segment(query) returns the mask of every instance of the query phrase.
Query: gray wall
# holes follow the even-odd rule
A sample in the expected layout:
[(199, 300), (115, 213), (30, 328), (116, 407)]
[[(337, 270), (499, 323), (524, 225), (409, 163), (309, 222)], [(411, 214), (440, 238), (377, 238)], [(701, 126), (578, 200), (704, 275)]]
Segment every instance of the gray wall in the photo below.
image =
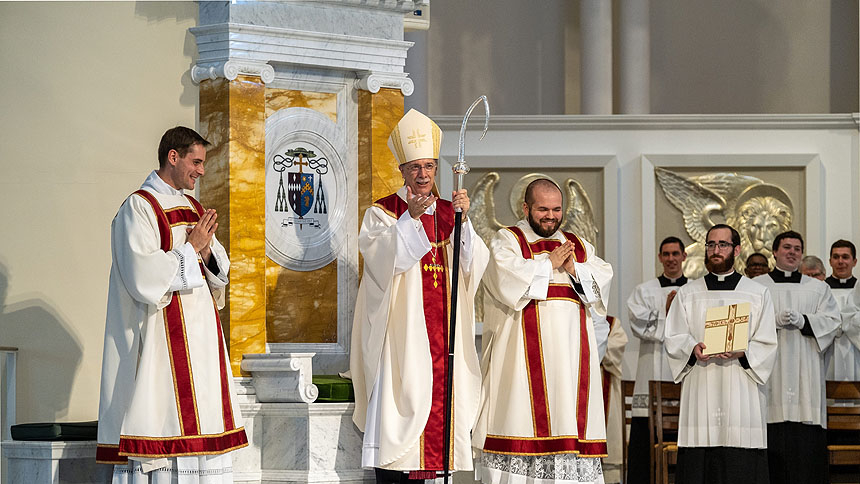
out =
[[(818, 113), (858, 111), (858, 2), (851, 0), (651, 0), (651, 99), (652, 113)], [(432, 114), (460, 114), (479, 94), (488, 94), (494, 114), (579, 114), (579, 1), (545, 0), (536, 3), (519, 0), (431, 0), (431, 30), (406, 37), (426, 52), (406, 63), (416, 85), (415, 107), (425, 107)], [(614, 1), (615, 25), (621, 2)]]

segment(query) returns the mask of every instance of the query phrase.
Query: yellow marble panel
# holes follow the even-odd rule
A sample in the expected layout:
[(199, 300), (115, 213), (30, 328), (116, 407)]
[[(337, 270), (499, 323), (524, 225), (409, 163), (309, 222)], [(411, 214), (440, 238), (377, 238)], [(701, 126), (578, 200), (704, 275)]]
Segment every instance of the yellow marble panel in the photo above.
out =
[(227, 337), (233, 374), (239, 376), (242, 356), (247, 353), (264, 353), (266, 340), (265, 287), (265, 140), (264, 136), (265, 108), (265, 87), (258, 77), (240, 76), (233, 81), (218, 80), (201, 82), (201, 130), (213, 145), (209, 151), (206, 165), (207, 173), (201, 185), (201, 202), (218, 210), (219, 220), (218, 237), (227, 248), (231, 263), (226, 310), (221, 313)]
[[(266, 258), (266, 327), (267, 341), (273, 343), (337, 343), (337, 263), (333, 262), (318, 270), (305, 272), (289, 270)], [(329, 117), (333, 122), (337, 122), (337, 94), (266, 88), (266, 117), (270, 116), (281, 109), (292, 107), (302, 107), (315, 110)]]
[(293, 271), (282, 267), (270, 259), (267, 259), (267, 337), (269, 342), (337, 343), (337, 262), (334, 261), (319, 270), (304, 272)]
[(333, 122), (337, 122), (337, 93), (329, 93), (306, 91), (302, 91), (266, 88), (266, 116), (267, 118), (279, 110), (288, 107), (302, 107), (315, 110), (328, 116)]
[[(376, 94), (365, 91), (358, 91), (358, 207), (357, 221), (360, 224), (366, 209), (376, 200), (395, 192), (404, 183), (393, 154), (388, 148), (387, 141), (390, 134), (404, 113), (404, 97), (399, 90), (383, 88)], [(364, 261), (360, 258), (358, 271), (361, 273)]]

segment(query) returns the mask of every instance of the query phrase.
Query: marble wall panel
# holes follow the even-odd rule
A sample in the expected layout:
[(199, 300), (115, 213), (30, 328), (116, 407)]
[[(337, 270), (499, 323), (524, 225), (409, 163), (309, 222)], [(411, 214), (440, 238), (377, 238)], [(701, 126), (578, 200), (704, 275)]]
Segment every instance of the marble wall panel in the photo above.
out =
[(227, 248), (231, 263), (226, 309), (222, 314), (234, 376), (240, 374), (240, 365), (243, 353), (265, 353), (265, 250), (264, 215), (265, 175), (264, 144), (265, 86), (258, 77), (239, 76), (233, 81), (218, 80), (202, 82), (200, 87), (201, 121), (201, 133), (213, 144), (208, 153), (207, 172), (200, 187), (201, 201), (204, 205), (216, 208), (219, 213), (218, 237)]
[[(393, 154), (388, 148), (387, 141), (390, 134), (404, 113), (404, 98), (402, 93), (398, 90), (384, 88), (375, 94), (365, 91), (358, 91), (358, 209), (357, 220), (360, 224), (366, 210), (373, 202), (394, 192), (402, 185), (403, 181)], [(363, 268), (363, 260), (360, 256), (359, 265), (359, 275)]]
[[(306, 272), (289, 270), (266, 258), (266, 330), (268, 343), (337, 343), (337, 262), (335, 261), (320, 269)], [(336, 123), (339, 114), (337, 110), (337, 93), (292, 90), (268, 88), (266, 92), (266, 117), (270, 116), (282, 108), (299, 107), (312, 109), (327, 116)]]

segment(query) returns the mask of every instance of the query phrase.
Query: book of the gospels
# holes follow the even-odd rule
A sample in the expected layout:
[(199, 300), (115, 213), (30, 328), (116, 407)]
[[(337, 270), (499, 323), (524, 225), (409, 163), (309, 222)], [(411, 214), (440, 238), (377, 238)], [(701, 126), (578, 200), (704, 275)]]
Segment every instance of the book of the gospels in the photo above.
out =
[(746, 350), (748, 345), (749, 324), (750, 310), (751, 306), (749, 302), (717, 307), (707, 309), (704, 336), (704, 343), (706, 347), (702, 354), (709, 355), (727, 352), (734, 352)]

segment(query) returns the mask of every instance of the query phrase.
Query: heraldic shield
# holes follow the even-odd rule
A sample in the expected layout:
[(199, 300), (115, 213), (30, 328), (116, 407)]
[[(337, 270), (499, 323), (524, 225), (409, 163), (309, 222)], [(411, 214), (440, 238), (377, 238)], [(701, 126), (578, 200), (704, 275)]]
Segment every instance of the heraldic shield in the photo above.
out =
[(304, 217), (310, 210), (312, 206), (314, 197), (313, 182), (314, 173), (288, 173), (288, 199), (290, 206), (299, 217)]

